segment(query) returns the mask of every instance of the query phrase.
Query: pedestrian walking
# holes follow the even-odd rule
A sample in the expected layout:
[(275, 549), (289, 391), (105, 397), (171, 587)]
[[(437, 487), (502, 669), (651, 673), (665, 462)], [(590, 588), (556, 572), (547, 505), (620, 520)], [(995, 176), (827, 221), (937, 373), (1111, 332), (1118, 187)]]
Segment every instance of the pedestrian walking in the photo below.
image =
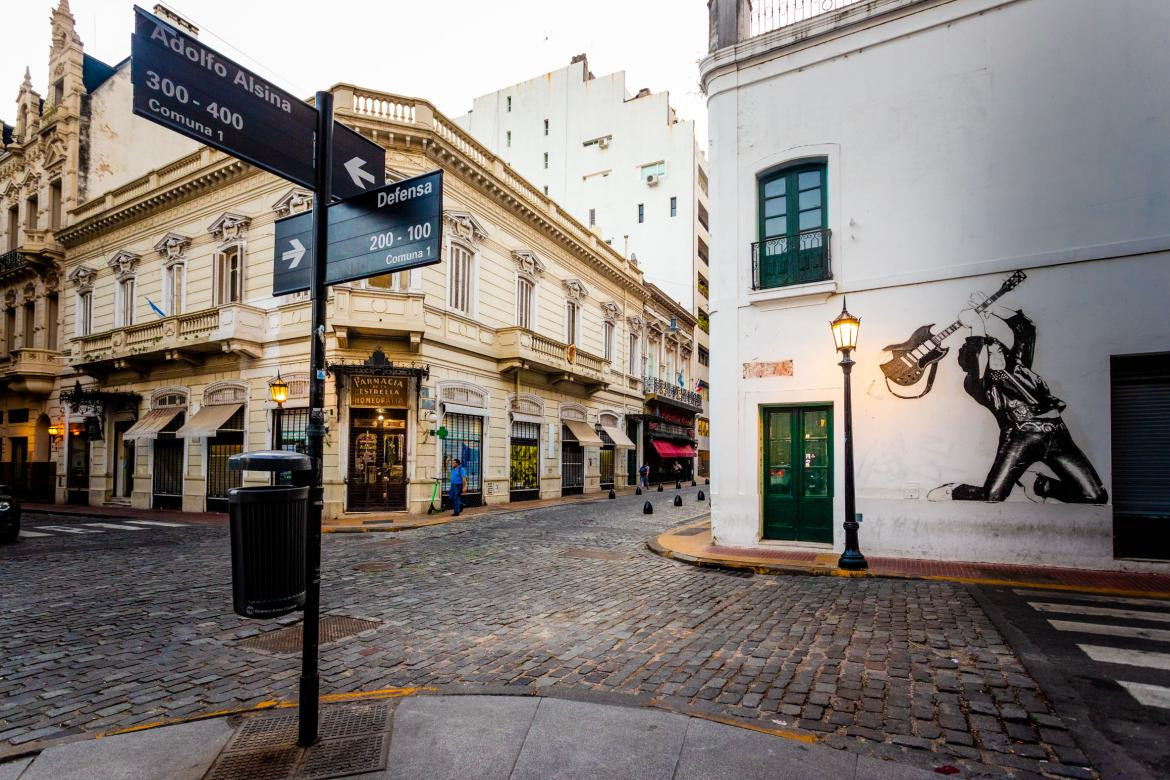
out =
[(649, 471), (648, 465), (643, 462), (638, 471), (640, 480), (640, 484), (643, 489), (649, 489), (649, 483), (648, 479)]
[(452, 460), (450, 475), (450, 499), (454, 516), (461, 514), (462, 508), (462, 502), (461, 498), (467, 474), (465, 469), (462, 466), (460, 460), (456, 458)]

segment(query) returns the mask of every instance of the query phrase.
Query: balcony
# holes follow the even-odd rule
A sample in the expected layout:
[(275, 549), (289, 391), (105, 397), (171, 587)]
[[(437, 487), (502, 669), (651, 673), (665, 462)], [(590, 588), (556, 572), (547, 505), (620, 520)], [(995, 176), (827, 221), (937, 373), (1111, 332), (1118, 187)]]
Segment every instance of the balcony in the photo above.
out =
[(813, 27), (830, 29), (855, 16), (847, 11), (860, 0), (716, 0), (709, 5), (710, 21), (710, 51), (714, 51), (783, 29)]
[(424, 297), (423, 293), (399, 293), (372, 288), (366, 289), (335, 287), (329, 320), (340, 347), (345, 348), (351, 336), (360, 335), (383, 337), (396, 337), (408, 340), (412, 350), (417, 351), (425, 330)]
[(670, 383), (658, 378), (649, 377), (644, 380), (645, 396), (647, 401), (653, 401), (666, 402), (691, 412), (699, 412), (702, 408), (702, 399), (699, 393), (688, 390), (683, 387)]
[(60, 369), (59, 358), (61, 353), (55, 350), (20, 348), (12, 351), (7, 359), (0, 363), (0, 385), (4, 385), (12, 392), (43, 396), (50, 394), (53, 388), (54, 381)]
[(758, 290), (822, 281), (831, 279), (830, 247), (831, 231), (826, 228), (815, 228), (793, 235), (772, 237), (752, 244), (752, 290)]
[(499, 330), (496, 335), (496, 354), (500, 371), (505, 373), (521, 370), (544, 374), (550, 383), (555, 385), (563, 382), (581, 384), (591, 393), (604, 389), (608, 384), (605, 376), (606, 362), (600, 357), (578, 350), (570, 350), (569, 346), (521, 327), (512, 327)]
[(177, 315), (73, 339), (72, 352), (67, 362), (77, 372), (100, 378), (119, 370), (131, 370), (146, 373), (152, 365), (167, 362), (180, 362), (195, 366), (201, 365), (208, 354), (231, 353), (250, 358), (261, 357), (261, 345), (265, 339), (265, 313), (262, 309), (242, 304), (231, 304), (218, 308)]

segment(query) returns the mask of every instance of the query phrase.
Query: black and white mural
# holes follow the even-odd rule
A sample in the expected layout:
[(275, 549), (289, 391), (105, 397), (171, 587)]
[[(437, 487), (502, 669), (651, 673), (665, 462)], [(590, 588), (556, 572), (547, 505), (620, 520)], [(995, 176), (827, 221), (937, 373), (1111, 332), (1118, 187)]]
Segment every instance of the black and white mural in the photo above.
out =
[(1003, 502), (1018, 485), (1030, 500), (1098, 504), (1107, 503), (1107, 493), (1096, 470), (1076, 443), (1061, 415), (1067, 405), (1052, 393), (1047, 383), (1033, 368), (1036, 344), (1036, 327), (1023, 311), (996, 306), (997, 301), (1027, 279), (1023, 272), (1015, 272), (991, 297), (976, 292), (954, 323), (935, 333), (932, 324), (919, 327), (905, 342), (885, 347), (891, 358), (881, 365), (888, 390), (899, 399), (923, 398), (933, 387), (940, 365), (951, 350), (943, 344), (952, 335), (962, 330), (966, 335), (956, 354), (965, 392), (992, 415), (999, 428), (998, 446), (989, 470), (981, 484), (951, 483), (941, 485), (929, 493), (931, 499)]

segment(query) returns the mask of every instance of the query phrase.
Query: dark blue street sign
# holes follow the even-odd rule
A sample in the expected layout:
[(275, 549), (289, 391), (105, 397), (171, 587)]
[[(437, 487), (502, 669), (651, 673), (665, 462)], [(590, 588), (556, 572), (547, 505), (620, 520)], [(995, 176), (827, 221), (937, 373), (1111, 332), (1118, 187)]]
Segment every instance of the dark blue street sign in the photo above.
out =
[[(332, 205), (327, 210), (329, 243), (327, 254), (326, 283), (330, 285), (440, 263), (442, 215), (442, 171), (438, 170), (386, 186)], [(277, 220), (274, 253), (273, 295), (282, 295), (309, 289), (312, 281), (311, 269), (314, 256), (311, 212)]]
[[(135, 6), (135, 33), (132, 37), (131, 71), (134, 113), (303, 186), (314, 188), (314, 139), (317, 109), (208, 47), (176, 27)], [(342, 199), (374, 189), (384, 183), (385, 149), (337, 122), (334, 124), (332, 187), (334, 196)]]

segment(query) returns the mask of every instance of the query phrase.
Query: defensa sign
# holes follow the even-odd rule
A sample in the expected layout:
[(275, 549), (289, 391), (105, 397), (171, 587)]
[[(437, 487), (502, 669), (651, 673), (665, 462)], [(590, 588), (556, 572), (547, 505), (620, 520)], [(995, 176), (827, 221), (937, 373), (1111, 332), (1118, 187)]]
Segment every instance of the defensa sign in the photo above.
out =
[[(317, 109), (199, 42), (180, 29), (135, 6), (135, 33), (132, 37), (131, 75), (134, 113), (303, 186), (314, 188), (314, 139)], [(332, 185), (334, 196), (344, 198), (374, 189), (384, 183), (385, 149), (336, 122), (334, 126)]]
[[(329, 243), (326, 259), (326, 284), (330, 285), (440, 263), (442, 212), (442, 171), (438, 170), (402, 181), (330, 206), (327, 211)], [(313, 254), (312, 215), (305, 213), (276, 222), (273, 296), (310, 289)]]

